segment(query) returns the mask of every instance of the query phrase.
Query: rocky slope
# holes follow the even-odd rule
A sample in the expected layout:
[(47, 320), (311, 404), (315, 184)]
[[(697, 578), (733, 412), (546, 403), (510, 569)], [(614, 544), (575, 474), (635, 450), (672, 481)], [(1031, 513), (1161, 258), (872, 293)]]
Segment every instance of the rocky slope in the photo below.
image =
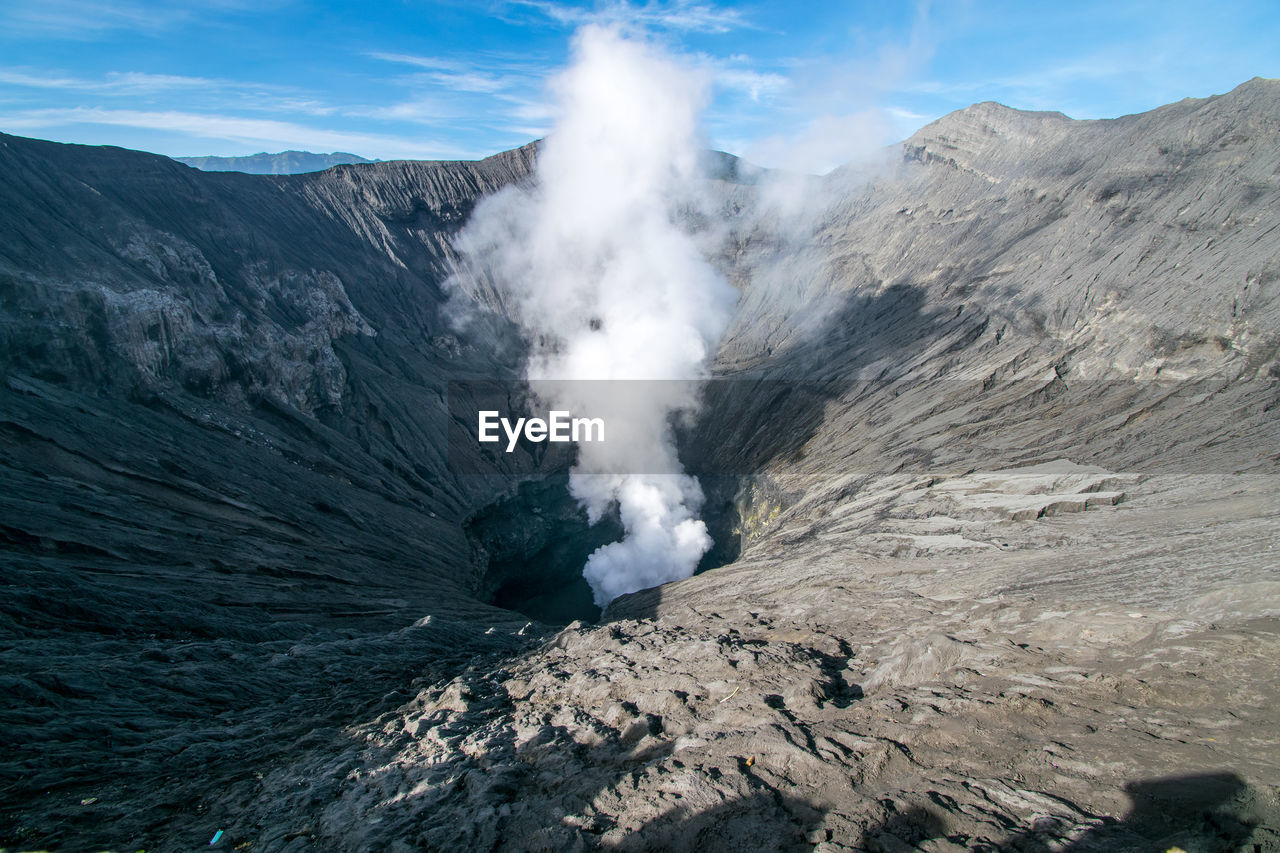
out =
[[(69, 849), (192, 849), (224, 829), (220, 845), (252, 850), (515, 849), (1280, 849), (1280, 733), (1277, 415), (1280, 344), (1280, 83), (1255, 79), (1226, 95), (1093, 123), (980, 103), (923, 129), (878, 169), (838, 172), (809, 187), (803, 211), (773, 208), (768, 184), (724, 172), (712, 184), (728, 223), (716, 257), (743, 295), (699, 424), (684, 437), (685, 455), (707, 478), (727, 566), (614, 602), (602, 623), (553, 631), (483, 602), (495, 586), (463, 528), (494, 527), (504, 543), (526, 507), (566, 515), (545, 488), (493, 505), (504, 485), (457, 474), (444, 456), (444, 379), (504, 372), (515, 361), (498, 320), (458, 334), (440, 315), (451, 236), (479, 196), (527, 175), (532, 149), (473, 164), (379, 163), (290, 178), (200, 174), (147, 154), (0, 138), (0, 342), (5, 374), (0, 510), (5, 756), (0, 762), (1, 844)], [(568, 528), (525, 525), (525, 553), (541, 552)], [(503, 551), (503, 580), (521, 556)]]
[[(479, 501), (472, 486), (448, 477), (443, 399), (450, 371), (490, 369), (491, 357), (453, 336), (439, 313), (448, 239), (477, 197), (526, 174), (531, 151), (517, 151), (477, 164), (394, 163), (286, 178), (201, 173), (153, 155), (2, 138), (3, 216), (0, 221), (0, 361), (4, 366), (0, 510), (4, 702), (2, 779), (5, 843), (34, 839), (55, 847), (102, 846), (170, 822), (165, 811), (185, 811), (210, 789), (246, 778), (246, 757), (273, 754), (380, 701), (422, 672), (513, 641), (484, 633), (494, 623), (519, 629), (527, 620), (477, 601), (478, 573), (460, 523)], [(166, 806), (131, 807), (161, 789)], [(28, 816), (42, 801), (60, 806), (45, 818)], [(84, 811), (74, 804), (94, 796), (101, 805)]]

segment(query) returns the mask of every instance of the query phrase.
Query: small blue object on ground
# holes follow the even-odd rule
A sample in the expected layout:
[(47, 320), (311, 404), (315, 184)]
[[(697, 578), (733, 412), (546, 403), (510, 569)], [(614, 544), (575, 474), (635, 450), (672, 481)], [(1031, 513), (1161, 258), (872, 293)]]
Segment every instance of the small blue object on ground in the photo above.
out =
[(215, 834), (209, 844), (211, 847), (217, 844), (221, 838), (223, 834), (223, 830), (219, 829)]

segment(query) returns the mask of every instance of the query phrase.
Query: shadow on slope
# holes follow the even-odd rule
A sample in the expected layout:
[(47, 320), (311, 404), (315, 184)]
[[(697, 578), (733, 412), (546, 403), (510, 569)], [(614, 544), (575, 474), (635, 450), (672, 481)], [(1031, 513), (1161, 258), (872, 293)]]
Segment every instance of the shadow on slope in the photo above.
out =
[[(705, 385), (704, 403), (696, 423), (679, 431), (680, 458), (701, 483), (706, 499), (701, 514), (715, 543), (697, 567), (700, 573), (731, 563), (740, 555), (744, 536), (743, 513), (749, 513), (762, 488), (754, 477), (771, 466), (794, 461), (822, 425), (828, 405), (851, 391), (861, 367), (891, 359), (896, 360), (922, 341), (932, 341), (954, 328), (956, 316), (925, 308), (925, 288), (899, 283), (868, 295), (851, 291), (838, 297), (841, 306), (827, 318), (824, 331), (801, 337), (753, 369), (717, 377)], [(545, 623), (563, 625), (574, 619), (593, 622), (599, 615), (580, 571), (593, 550), (624, 535), (615, 515), (592, 527), (568, 493), (563, 473), (521, 483), (514, 492), (475, 513), (466, 524), (479, 564), (486, 566), (482, 595), (489, 601)], [(876, 381), (862, 383), (871, 395), (892, 377), (888, 372)]]
[(1036, 819), (1034, 827), (997, 841), (948, 836), (948, 819), (937, 807), (915, 806), (896, 813), (879, 826), (868, 830), (865, 839), (868, 849), (888, 851), (918, 847), (931, 840), (944, 839), (978, 850), (1047, 853), (1052, 850), (1074, 853), (1183, 850), (1201, 853), (1225, 853), (1249, 849), (1258, 853), (1280, 849), (1280, 828), (1263, 823), (1278, 816), (1261, 814), (1257, 795), (1240, 777), (1227, 771), (1141, 780), (1124, 785), (1133, 806), (1119, 819), (1107, 815), (1081, 834), (1052, 816)]

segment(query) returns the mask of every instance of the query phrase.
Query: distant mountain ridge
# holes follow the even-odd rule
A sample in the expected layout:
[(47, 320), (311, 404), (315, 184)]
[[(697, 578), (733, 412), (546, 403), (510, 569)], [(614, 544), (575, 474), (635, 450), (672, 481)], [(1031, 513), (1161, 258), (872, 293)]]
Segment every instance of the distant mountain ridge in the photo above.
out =
[(291, 150), (273, 154), (265, 152), (239, 157), (201, 156), (171, 158), (203, 171), (230, 171), (254, 174), (295, 174), (322, 171), (337, 165), (377, 162), (348, 152), (316, 153), (304, 151)]

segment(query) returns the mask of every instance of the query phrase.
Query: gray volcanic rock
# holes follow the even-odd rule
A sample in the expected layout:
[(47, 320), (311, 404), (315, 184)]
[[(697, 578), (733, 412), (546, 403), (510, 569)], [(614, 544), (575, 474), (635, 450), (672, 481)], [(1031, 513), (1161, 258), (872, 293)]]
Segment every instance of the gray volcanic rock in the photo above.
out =
[[(531, 152), (517, 151), (477, 164), (384, 163), (282, 178), (200, 173), (153, 155), (2, 137), (3, 215), (0, 219), (0, 471), (0, 567), (6, 592), (0, 599), (3, 670), (3, 843), (99, 848), (149, 834), (160, 807), (125, 806), (163, 789), (166, 809), (182, 811), (213, 789), (243, 787), (250, 770), (365, 708), (376, 707), (423, 672), (446, 672), (477, 653), (520, 645), (508, 635), (528, 620), (477, 600), (482, 577), (460, 523), (493, 489), (451, 477), (444, 443), (446, 376), (494, 369), (489, 343), (459, 339), (442, 316), (439, 281), (448, 263), (448, 239), (477, 197), (526, 174)], [(43, 800), (55, 809), (27, 812)]]
[[(446, 459), (444, 379), (509, 372), (519, 359), (498, 318), (456, 332), (442, 315), (451, 236), (479, 197), (528, 175), (532, 148), (473, 164), (375, 163), (293, 178), (202, 175), (150, 155), (0, 138), (0, 351), (3, 355), (0, 652), (5, 680), (2, 844), (191, 850), (224, 829), (222, 844), (257, 850), (570, 849), (1280, 850), (1279, 481), (1280, 82), (1253, 80), (1228, 94), (1098, 123), (980, 103), (926, 127), (875, 169), (843, 170), (804, 186), (802, 210), (775, 207), (774, 180), (718, 158), (708, 186), (722, 200), (729, 234), (715, 256), (743, 295), (699, 423), (682, 435), (682, 457), (707, 477), (728, 566), (614, 601), (601, 624), (550, 632), (481, 600), (514, 577), (525, 549), (572, 548), (546, 519), (520, 527), (519, 509), (549, 489), (458, 475)], [(485, 549), (502, 565), (486, 576)]]
[(233, 171), (251, 174), (298, 174), (325, 170), (337, 165), (375, 162), (354, 154), (343, 152), (320, 154), (303, 151), (291, 150), (273, 154), (262, 152), (252, 155), (227, 157), (215, 156), (175, 157), (174, 160), (204, 171)]

